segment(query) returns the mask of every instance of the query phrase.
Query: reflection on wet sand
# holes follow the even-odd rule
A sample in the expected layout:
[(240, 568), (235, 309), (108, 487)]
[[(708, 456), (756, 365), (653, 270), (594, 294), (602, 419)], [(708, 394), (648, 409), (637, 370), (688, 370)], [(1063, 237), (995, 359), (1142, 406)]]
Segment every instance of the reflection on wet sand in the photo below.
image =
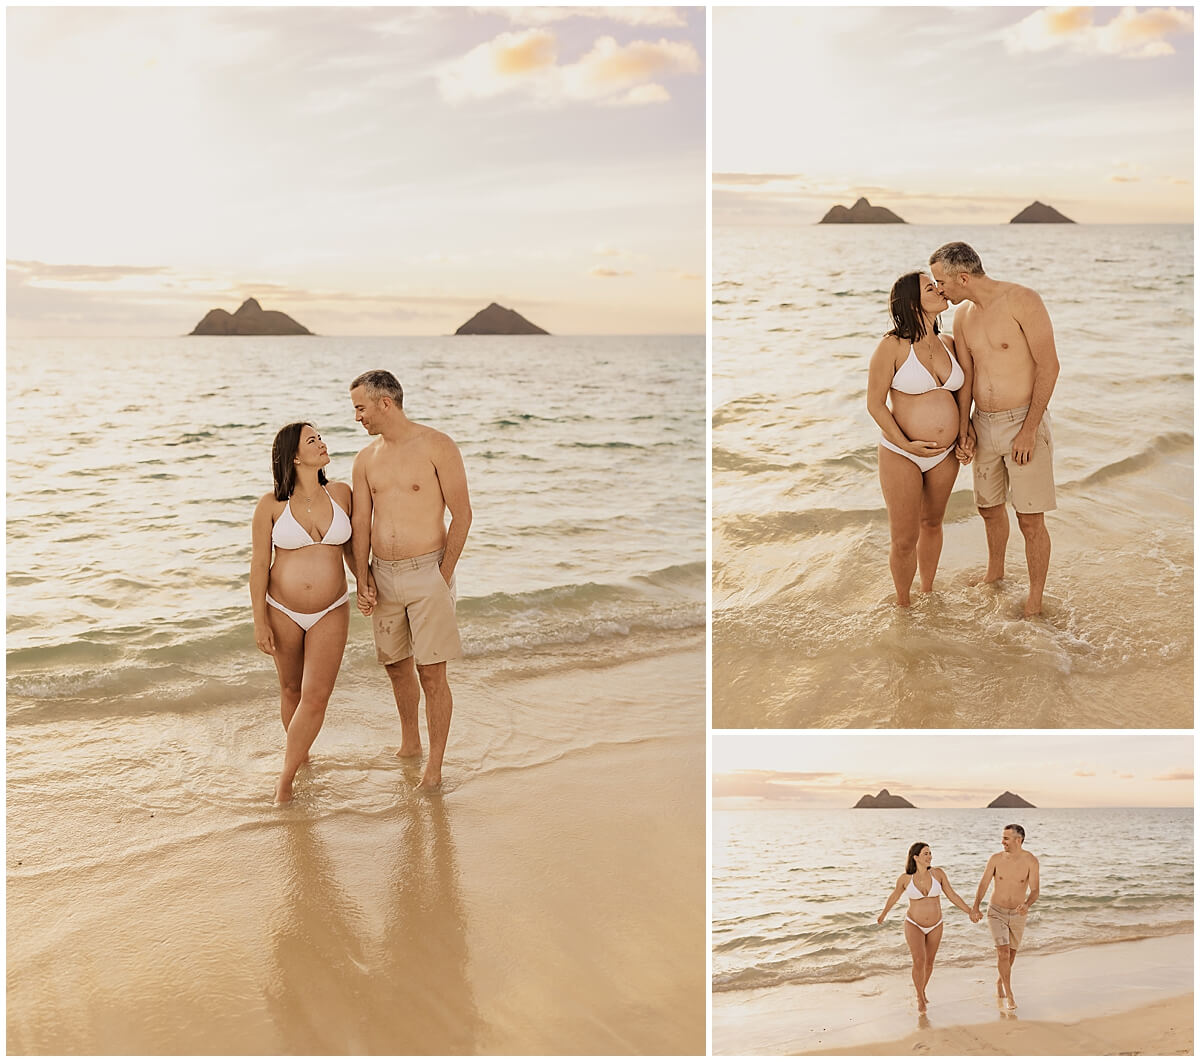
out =
[(335, 816), (319, 822), (292, 821), (277, 832), (283, 848), (283, 900), (271, 921), (272, 966), (265, 992), (282, 1051), (289, 1053), (416, 1054), (472, 1054), (477, 1048), (480, 1022), (467, 973), (467, 943), (450, 816), (439, 797), (416, 800), (388, 814), (388, 824), (372, 823), (369, 853), (386, 888), (376, 905), (368, 887), (357, 893), (340, 875), (322, 836), (356, 828), (345, 816)]

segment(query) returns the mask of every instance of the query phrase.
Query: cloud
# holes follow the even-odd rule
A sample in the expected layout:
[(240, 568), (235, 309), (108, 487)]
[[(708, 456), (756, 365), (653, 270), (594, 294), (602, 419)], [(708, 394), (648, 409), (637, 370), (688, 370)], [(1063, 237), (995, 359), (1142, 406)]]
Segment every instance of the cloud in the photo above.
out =
[(1158, 781), (1190, 781), (1194, 779), (1194, 771), (1190, 768), (1175, 768), (1160, 774), (1153, 776), (1153, 780)]
[(632, 276), (633, 274), (632, 270), (616, 270), (599, 266), (595, 266), (590, 272), (591, 276), (599, 278), (614, 278)]
[(656, 42), (638, 40), (622, 45), (609, 35), (598, 38), (589, 51), (572, 64), (558, 62), (558, 42), (552, 30), (533, 28), (518, 32), (506, 32), (472, 49), (465, 55), (438, 68), (436, 74), (442, 96), (451, 103), (492, 98), (511, 92), (525, 92), (539, 105), (560, 107), (572, 102), (627, 106), (642, 106), (669, 101), (669, 91), (655, 79), (672, 74), (699, 74), (700, 58), (693, 44), (662, 39)]
[(1108, 178), (1111, 183), (1136, 183), (1140, 181), (1141, 177), (1118, 175), (1113, 175)]
[(23, 274), (25, 283), (75, 284), (80, 283), (111, 283), (131, 277), (159, 275), (170, 273), (169, 266), (130, 266), (116, 265), (110, 266), (54, 264), (25, 260), (7, 260), (7, 268)]
[(1122, 8), (1110, 21), (1101, 25), (1093, 21), (1095, 15), (1104, 10), (1085, 7), (1045, 8), (1035, 12), (1004, 31), (1004, 40), (1010, 53), (1043, 52), (1062, 47), (1086, 55), (1112, 55), (1128, 58), (1153, 58), (1175, 54), (1175, 49), (1166, 38), (1175, 35), (1190, 34), (1193, 30), (1194, 17), (1192, 12), (1178, 8), (1150, 8), (1141, 10), (1131, 7)]
[(686, 27), (686, 20), (678, 8), (665, 7), (631, 8), (613, 7), (559, 7), (543, 6), (522, 8), (478, 8), (479, 13), (503, 15), (516, 25), (545, 25), (571, 18), (584, 18), (601, 19), (635, 26)]
[(1123, 779), (1132, 779), (1136, 776), (1131, 772), (1127, 772), (1115, 770), (1112, 772), (1117, 777)]
[(610, 246), (601, 244), (597, 246), (593, 249), (593, 253), (599, 256), (608, 257), (624, 257), (626, 252)]
[(1078, 768), (1072, 773), (1077, 777), (1095, 777), (1095, 772), (1093, 771), (1082, 768)]
[(734, 173), (713, 173), (712, 178), (713, 185), (738, 186), (748, 185), (753, 186), (782, 182), (791, 182), (803, 180), (803, 176), (798, 174), (756, 174)]

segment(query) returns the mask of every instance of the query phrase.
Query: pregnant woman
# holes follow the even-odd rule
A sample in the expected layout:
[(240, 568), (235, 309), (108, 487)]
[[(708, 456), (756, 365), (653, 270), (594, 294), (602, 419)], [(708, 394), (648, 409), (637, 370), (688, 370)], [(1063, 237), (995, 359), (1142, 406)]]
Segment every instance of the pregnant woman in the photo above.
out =
[(320, 730), (347, 642), (349, 607), (345, 562), (352, 565), (351, 532), (352, 491), (348, 484), (328, 481), (323, 470), (330, 460), (326, 446), (313, 425), (296, 421), (279, 430), (272, 448), (274, 491), (262, 496), (253, 516), (250, 584), (256, 645), (275, 660), (280, 686), (281, 715), (286, 734), (285, 760), (275, 793), (276, 804), (291, 801), (294, 777)]
[(903, 896), (909, 900), (909, 907), (904, 922), (905, 937), (912, 956), (912, 979), (916, 992), (919, 1012), (925, 1013), (928, 1001), (924, 992), (931, 975), (934, 961), (943, 933), (940, 898), (943, 894), (975, 922), (979, 919), (951, 887), (943, 869), (932, 867), (932, 851), (923, 841), (910, 846), (905, 873), (900, 876), (877, 921), (881, 925), (892, 906)]
[(880, 342), (870, 362), (867, 396), (868, 410), (880, 428), (879, 477), (889, 517), (891, 543), (889, 559), (899, 607), (909, 607), (913, 577), (919, 567), (921, 591), (928, 592), (932, 589), (943, 541), (942, 524), (945, 510), (960, 464), (952, 450), (960, 436), (965, 439), (970, 412), (971, 380), (954, 356), (954, 338), (940, 336), (936, 316), (949, 305), (929, 275), (913, 271), (900, 277), (891, 288), (890, 305), (893, 327)]

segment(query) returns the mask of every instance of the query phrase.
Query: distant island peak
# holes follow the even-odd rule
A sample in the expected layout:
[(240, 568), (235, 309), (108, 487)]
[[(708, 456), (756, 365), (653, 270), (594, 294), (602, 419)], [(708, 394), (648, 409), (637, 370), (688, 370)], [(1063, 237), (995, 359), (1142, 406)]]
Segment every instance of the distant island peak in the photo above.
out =
[(1035, 805), (1027, 801), (1022, 797), (1009, 791), (1005, 791), (986, 806), (989, 808), (1034, 808)]
[(234, 314), (220, 308), (210, 310), (188, 335), (226, 336), (231, 335), (256, 336), (279, 335), (313, 335), (308, 329), (281, 311), (263, 310), (256, 298), (250, 297), (245, 300)]
[(859, 799), (853, 808), (916, 808), (913, 804), (902, 797), (890, 794), (885, 787), (874, 797), (868, 794)]
[(503, 307), (493, 302), (456, 329), (455, 335), (549, 335), (547, 331), (529, 321), (513, 309)]
[(1026, 207), (1010, 220), (1010, 224), (1023, 223), (1066, 223), (1075, 224), (1073, 220), (1067, 217), (1053, 207), (1035, 200), (1032, 204)]
[(840, 204), (831, 208), (818, 224), (906, 224), (904, 220), (886, 207), (872, 206), (865, 197), (860, 197), (849, 210)]

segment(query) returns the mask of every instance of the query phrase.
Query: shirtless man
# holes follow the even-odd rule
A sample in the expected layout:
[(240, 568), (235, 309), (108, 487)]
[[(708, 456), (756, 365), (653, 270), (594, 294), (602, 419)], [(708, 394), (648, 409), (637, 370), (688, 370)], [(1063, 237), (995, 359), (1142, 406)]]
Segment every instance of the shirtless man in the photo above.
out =
[(982, 900), (993, 880), (996, 885), (987, 912), (988, 924), (996, 946), (998, 971), (997, 994), (1011, 1009), (1016, 1007), (1010, 983), (1011, 971), (1024, 930), (1027, 913), (1040, 894), (1038, 858), (1023, 849), (1025, 831), (1021, 825), (1011, 824), (1004, 827), (1002, 834), (1003, 851), (991, 856), (978, 887), (972, 911), (972, 919), (977, 921)]
[(1009, 527), (1006, 502), (1011, 499), (1024, 540), (1030, 591), (1023, 610), (1026, 618), (1040, 613), (1052, 546), (1043, 515), (1056, 507), (1053, 471), (1053, 440), (1047, 407), (1060, 369), (1050, 317), (1039, 295), (1032, 289), (986, 276), (977, 252), (963, 242), (942, 245), (930, 258), (931, 272), (942, 294), (954, 305), (962, 304), (955, 313), (953, 329), (960, 364), (972, 383), (975, 412), (966, 435), (960, 436), (958, 455), (965, 463), (975, 457), (974, 484), (975, 502), (984, 521), (988, 548), (988, 565), (982, 581), (992, 583), (1003, 578)]
[[(430, 755), (418, 789), (438, 788), (454, 701), (446, 678), (446, 662), (462, 655), (456, 620), (454, 571), (471, 525), (472, 515), (463, 460), (457, 445), (445, 434), (410, 420), (402, 409), (403, 388), (389, 371), (376, 370), (361, 374), (349, 385), (356, 418), (374, 439), (357, 455), (353, 467), (353, 546), (358, 608), (372, 618), (378, 660), (385, 665), (393, 689), (401, 724), (400, 758), (419, 757), (422, 751), (418, 725), (419, 697), (424, 690)], [(449, 528), (445, 523), (445, 510), (450, 510)]]

